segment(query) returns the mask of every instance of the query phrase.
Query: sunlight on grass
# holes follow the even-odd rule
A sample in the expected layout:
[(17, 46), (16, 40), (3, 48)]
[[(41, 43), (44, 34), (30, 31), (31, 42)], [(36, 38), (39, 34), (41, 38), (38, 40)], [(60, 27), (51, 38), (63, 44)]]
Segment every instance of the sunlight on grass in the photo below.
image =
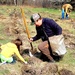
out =
[(57, 63), (59, 67), (59, 69), (65, 68), (74, 72), (75, 72), (75, 57), (74, 59), (75, 55), (75, 50), (73, 50), (67, 49), (67, 52), (63, 58), (60, 62), (57, 62)]
[[(75, 51), (73, 50), (67, 50), (67, 52), (63, 59), (64, 60), (60, 62), (62, 63), (67, 63), (73, 65), (71, 64), (75, 64), (74, 61), (75, 63), (75, 58), (73, 57), (73, 53), (75, 53)], [(65, 62), (63, 62), (63, 61), (64, 61)]]
[(57, 23), (63, 28), (61, 29), (65, 29), (68, 30), (71, 34), (75, 34), (75, 29), (73, 27), (71, 20), (59, 20)]

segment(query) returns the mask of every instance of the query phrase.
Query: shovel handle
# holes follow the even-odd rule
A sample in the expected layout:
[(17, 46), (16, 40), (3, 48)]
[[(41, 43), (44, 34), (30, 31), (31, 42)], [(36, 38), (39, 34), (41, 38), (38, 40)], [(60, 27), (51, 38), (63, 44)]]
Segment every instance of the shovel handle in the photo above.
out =
[(25, 29), (26, 27), (26, 31), (28, 38), (30, 38), (29, 31), (27, 25), (27, 23), (25, 17), (24, 11), (22, 7), (21, 8), (22, 18), (23, 18)]
[[(22, 6), (21, 9), (22, 16), (26, 30), (26, 34), (27, 32), (28, 39), (30, 39), (29, 31), (27, 26), (27, 22), (26, 21), (24, 12)], [(31, 42), (30, 44), (32, 49), (30, 50), (33, 50), (33, 46)]]

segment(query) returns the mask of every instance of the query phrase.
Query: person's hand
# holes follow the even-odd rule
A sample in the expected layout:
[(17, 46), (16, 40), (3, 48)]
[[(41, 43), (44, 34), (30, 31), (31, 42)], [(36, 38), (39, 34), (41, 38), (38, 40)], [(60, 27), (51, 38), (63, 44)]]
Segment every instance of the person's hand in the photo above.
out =
[(33, 42), (33, 38), (31, 38), (30, 37), (29, 42)]

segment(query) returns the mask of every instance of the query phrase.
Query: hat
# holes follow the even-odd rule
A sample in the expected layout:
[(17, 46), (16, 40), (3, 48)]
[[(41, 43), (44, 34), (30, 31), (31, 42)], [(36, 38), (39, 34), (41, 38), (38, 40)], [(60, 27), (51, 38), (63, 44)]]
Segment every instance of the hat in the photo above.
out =
[(40, 14), (38, 13), (36, 13), (31, 16), (31, 23), (32, 21), (31, 25), (32, 24), (37, 21), (37, 20), (41, 18)]

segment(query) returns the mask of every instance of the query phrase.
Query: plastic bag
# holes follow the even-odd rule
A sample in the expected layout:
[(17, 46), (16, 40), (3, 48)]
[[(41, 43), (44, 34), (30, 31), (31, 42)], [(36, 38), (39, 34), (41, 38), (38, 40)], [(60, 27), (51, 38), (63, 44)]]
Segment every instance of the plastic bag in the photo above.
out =
[(50, 44), (52, 49), (53, 54), (55, 55), (59, 55), (59, 56), (63, 55), (67, 52), (64, 42), (64, 36), (62, 35), (57, 35), (55, 36), (49, 37)]

